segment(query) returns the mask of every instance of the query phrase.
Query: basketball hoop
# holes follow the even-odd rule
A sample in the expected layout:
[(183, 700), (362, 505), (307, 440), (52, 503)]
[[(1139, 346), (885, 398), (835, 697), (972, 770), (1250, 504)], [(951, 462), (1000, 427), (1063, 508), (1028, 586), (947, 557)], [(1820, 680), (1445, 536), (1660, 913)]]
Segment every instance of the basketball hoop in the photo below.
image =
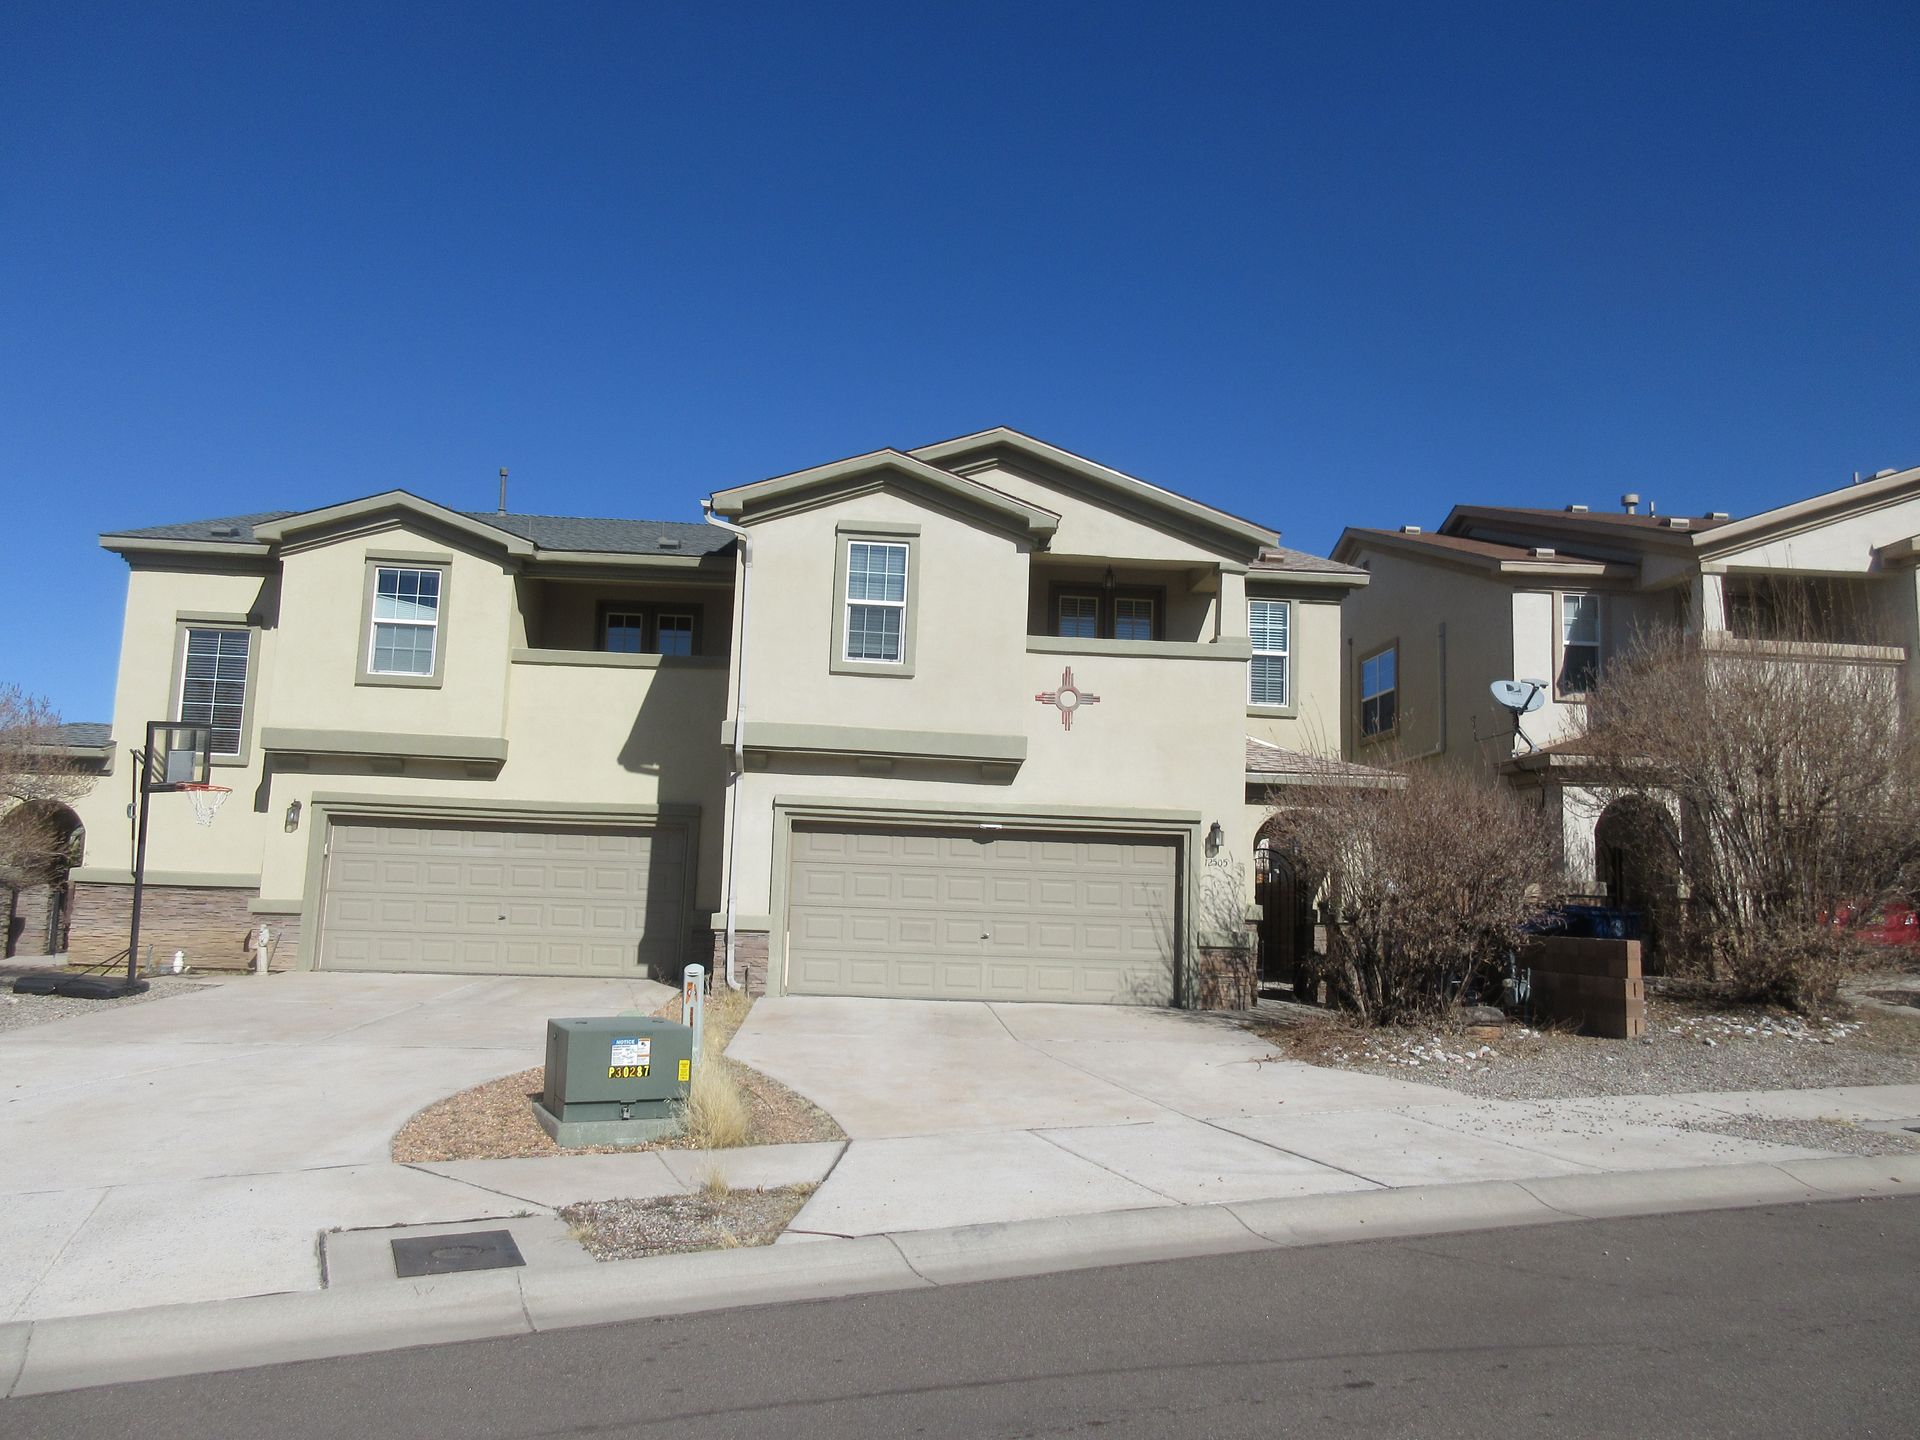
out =
[(208, 783), (179, 783), (172, 788), (189, 796), (196, 821), (201, 827), (209, 827), (230, 793), (232, 788)]

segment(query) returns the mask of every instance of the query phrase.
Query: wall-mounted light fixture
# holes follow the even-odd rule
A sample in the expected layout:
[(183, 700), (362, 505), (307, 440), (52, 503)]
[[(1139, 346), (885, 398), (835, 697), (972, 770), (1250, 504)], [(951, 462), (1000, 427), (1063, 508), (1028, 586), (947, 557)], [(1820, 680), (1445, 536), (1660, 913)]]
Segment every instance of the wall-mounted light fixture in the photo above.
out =
[(1211, 824), (1206, 836), (1206, 845), (1209, 854), (1217, 853), (1222, 847), (1224, 843), (1224, 830), (1221, 822), (1216, 821)]
[(302, 810), (302, 802), (296, 799), (289, 804), (286, 810), (284, 818), (284, 830), (290, 834), (298, 829)]

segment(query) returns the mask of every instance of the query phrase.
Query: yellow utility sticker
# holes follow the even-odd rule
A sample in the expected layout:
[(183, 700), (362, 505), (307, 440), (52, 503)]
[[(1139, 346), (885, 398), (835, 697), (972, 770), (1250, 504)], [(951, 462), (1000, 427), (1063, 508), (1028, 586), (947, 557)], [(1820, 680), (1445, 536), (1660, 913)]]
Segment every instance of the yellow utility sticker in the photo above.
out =
[(681, 1059), (678, 1063), (678, 1080), (682, 1083), (690, 1082), (691, 1064), (690, 1059)]
[(618, 1065), (608, 1067), (608, 1079), (628, 1079), (647, 1078), (650, 1074), (650, 1065)]

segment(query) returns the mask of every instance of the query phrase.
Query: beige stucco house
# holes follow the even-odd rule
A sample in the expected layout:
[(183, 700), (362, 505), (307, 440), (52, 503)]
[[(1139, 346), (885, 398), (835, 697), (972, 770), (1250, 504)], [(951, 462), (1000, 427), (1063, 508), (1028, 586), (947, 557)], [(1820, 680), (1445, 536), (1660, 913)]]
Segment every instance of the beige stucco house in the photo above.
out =
[[(1797, 613), (1824, 615), (1823, 632), (1813, 643), (1778, 642), (1782, 658), (1884, 669), (1909, 708), (1920, 702), (1920, 468), (1885, 472), (1836, 490), (1736, 520), (1724, 511), (1696, 517), (1658, 514), (1630, 494), (1615, 513), (1572, 504), (1561, 510), (1462, 505), (1454, 507), (1437, 531), (1347, 529), (1334, 557), (1365, 569), (1372, 580), (1346, 603), (1347, 751), (1357, 761), (1461, 764), (1498, 769), (1559, 816), (1568, 875), (1575, 885), (1619, 900), (1631, 884), (1625, 854), (1609, 841), (1608, 793), (1587, 774), (1576, 744), (1587, 688), (1640, 627), (1660, 624), (1775, 643), (1768, 626), (1786, 598)], [(1497, 680), (1536, 680), (1545, 686), (1543, 705), (1516, 727), (1489, 692)]]
[(996, 430), (908, 452), (887, 450), (715, 493), (707, 524), (458, 512), (400, 490), (311, 511), (172, 525), (103, 536), (131, 570), (113, 730), (122, 765), (81, 803), (87, 849), (74, 878), (73, 955), (98, 960), (125, 943), (129, 883), (128, 752), (154, 718), (212, 725), (215, 780), (234, 791), (213, 826), (198, 829), (180, 796), (154, 799), (144, 934), (162, 960), (179, 948), (195, 963), (243, 963), (265, 925), (277, 965), (345, 969), (671, 975), (696, 958), (773, 992), (1197, 1004), (1222, 999), (1246, 942), (1252, 850), (1275, 757), (1338, 751), (1343, 725), (1339, 602), (1366, 574), (1279, 547), (1274, 531), (1012, 431)]

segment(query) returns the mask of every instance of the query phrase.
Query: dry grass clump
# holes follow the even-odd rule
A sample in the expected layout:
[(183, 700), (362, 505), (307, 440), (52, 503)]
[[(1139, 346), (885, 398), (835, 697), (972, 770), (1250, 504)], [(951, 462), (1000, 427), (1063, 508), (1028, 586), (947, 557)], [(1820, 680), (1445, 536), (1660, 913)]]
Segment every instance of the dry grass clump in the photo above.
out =
[(722, 1057), (709, 1034), (704, 1056), (695, 1069), (684, 1109), (685, 1119), (684, 1139), (695, 1149), (721, 1149), (751, 1144), (753, 1129), (747, 1105), (730, 1063)]

